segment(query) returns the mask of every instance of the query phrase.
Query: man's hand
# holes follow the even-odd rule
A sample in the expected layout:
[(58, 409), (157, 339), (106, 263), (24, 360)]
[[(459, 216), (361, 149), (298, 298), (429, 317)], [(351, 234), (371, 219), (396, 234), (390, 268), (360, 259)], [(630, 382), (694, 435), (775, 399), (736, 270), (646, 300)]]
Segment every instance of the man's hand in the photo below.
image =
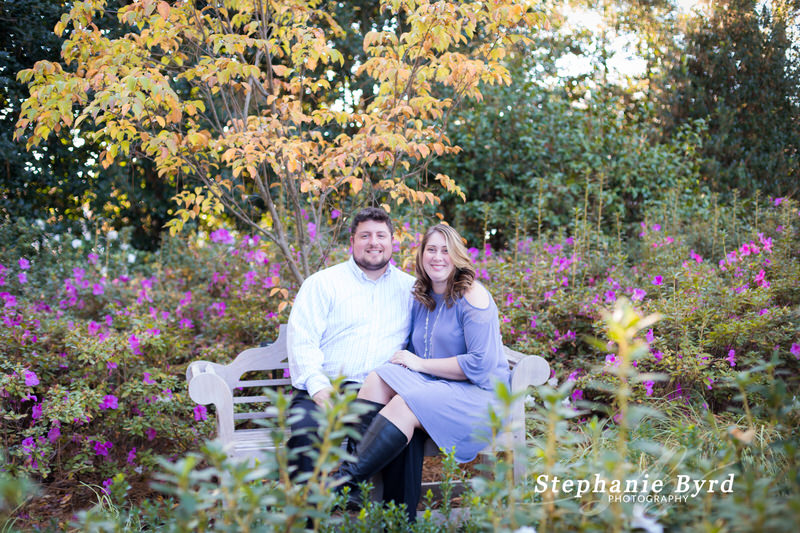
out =
[(419, 372), (423, 372), (423, 359), (407, 350), (400, 350), (393, 355), (390, 360), (391, 363), (398, 364), (412, 370)]
[(313, 395), (312, 399), (318, 406), (323, 408), (330, 407), (331, 403), (331, 395), (334, 391), (333, 387), (327, 387), (322, 389)]

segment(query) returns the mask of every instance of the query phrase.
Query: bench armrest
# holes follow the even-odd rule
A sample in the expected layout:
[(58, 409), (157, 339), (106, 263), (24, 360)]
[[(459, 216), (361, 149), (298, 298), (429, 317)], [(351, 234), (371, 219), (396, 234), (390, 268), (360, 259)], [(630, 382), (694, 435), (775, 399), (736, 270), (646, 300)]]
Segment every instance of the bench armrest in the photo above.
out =
[(234, 425), (233, 414), (233, 392), (224, 378), (219, 375), (219, 370), (225, 368), (221, 365), (200, 360), (191, 363), (187, 369), (187, 375), (189, 395), (194, 402), (202, 405), (215, 404), (218, 438), (226, 445), (233, 442)]
[(512, 372), (512, 381), (511, 386), (513, 391), (523, 390), (530, 386), (539, 386), (544, 384), (550, 377), (550, 367), (548, 363), (544, 358), (534, 355), (530, 355), (520, 359), (515, 366)]
[[(540, 356), (531, 355), (520, 358), (512, 370), (511, 379), (511, 390), (512, 394), (523, 393), (531, 386), (538, 386), (543, 384), (550, 378), (550, 368), (548, 362)], [(516, 442), (525, 442), (525, 415), (524, 406), (525, 394), (520, 394), (520, 397), (516, 399), (511, 409), (512, 419), (512, 426), (511, 431)]]

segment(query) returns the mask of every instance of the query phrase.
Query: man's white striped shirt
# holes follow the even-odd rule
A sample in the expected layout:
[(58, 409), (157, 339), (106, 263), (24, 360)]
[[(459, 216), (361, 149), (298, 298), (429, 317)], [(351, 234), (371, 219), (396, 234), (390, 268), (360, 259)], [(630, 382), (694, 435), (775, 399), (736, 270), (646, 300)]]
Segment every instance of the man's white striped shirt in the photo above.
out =
[(296, 297), (288, 322), (288, 359), (293, 387), (306, 390), (311, 396), (331, 384), (331, 378), (342, 375), (353, 381), (362, 382), (369, 372), (387, 361), (396, 351), (405, 347), (410, 331), (413, 277), (390, 265), (382, 276), (374, 281), (369, 279), (351, 257), (348, 261), (317, 272), (305, 280)]

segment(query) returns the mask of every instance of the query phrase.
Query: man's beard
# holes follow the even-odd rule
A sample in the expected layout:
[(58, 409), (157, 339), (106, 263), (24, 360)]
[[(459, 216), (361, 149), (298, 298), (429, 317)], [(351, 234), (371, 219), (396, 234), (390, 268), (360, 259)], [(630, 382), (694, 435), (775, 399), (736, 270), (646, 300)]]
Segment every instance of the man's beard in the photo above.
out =
[(354, 256), (353, 258), (355, 262), (358, 266), (364, 270), (373, 271), (381, 270), (386, 267), (389, 262), (391, 258), (387, 259), (380, 264), (376, 264), (364, 263), (362, 262)]

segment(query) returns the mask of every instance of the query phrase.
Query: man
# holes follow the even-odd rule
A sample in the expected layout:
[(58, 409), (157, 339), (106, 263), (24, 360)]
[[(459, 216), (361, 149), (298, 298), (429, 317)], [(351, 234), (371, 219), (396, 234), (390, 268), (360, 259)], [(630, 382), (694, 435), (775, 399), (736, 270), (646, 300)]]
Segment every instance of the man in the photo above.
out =
[[(306, 279), (296, 297), (288, 322), (288, 361), (295, 394), (291, 407), (301, 409), (306, 415), (292, 425), (289, 447), (294, 449), (312, 444), (308, 431), (316, 430), (317, 424), (310, 412), (329, 403), (332, 390), (331, 378), (342, 374), (349, 381), (361, 383), (370, 371), (387, 361), (397, 351), (405, 347), (410, 330), (413, 277), (391, 265), (393, 228), (391, 221), (384, 209), (366, 208), (355, 216), (350, 227), (352, 254), (349, 260), (318, 272)], [(405, 502), (409, 508), (409, 518), (414, 519), (420, 490), (424, 435), (414, 437), (404, 453), (383, 470), (384, 480), (384, 499)], [(295, 474), (313, 470), (312, 459), (300, 453), (293, 465), (297, 468)], [(381, 406), (373, 404), (372, 417)]]

